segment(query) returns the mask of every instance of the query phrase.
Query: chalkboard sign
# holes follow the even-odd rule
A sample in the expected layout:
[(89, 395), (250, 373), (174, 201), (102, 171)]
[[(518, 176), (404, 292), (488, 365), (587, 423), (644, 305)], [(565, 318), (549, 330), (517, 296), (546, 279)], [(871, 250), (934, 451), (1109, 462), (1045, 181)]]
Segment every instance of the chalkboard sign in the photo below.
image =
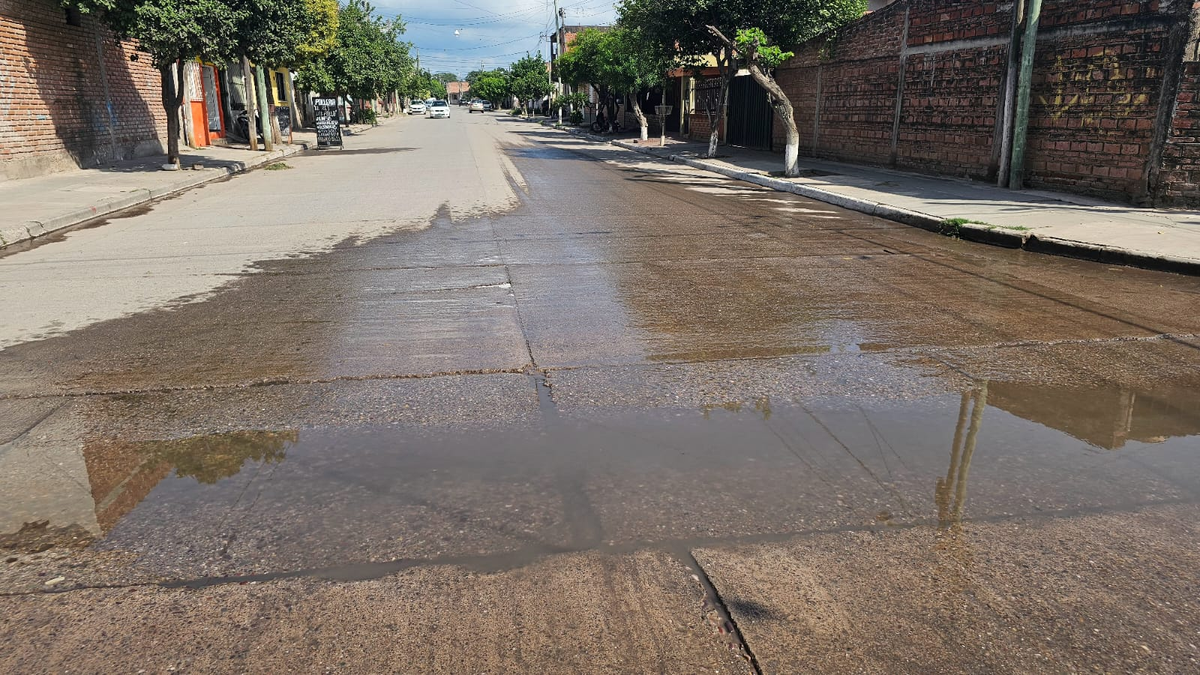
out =
[(274, 111), (280, 130), (281, 135), (283, 142), (291, 143), (291, 111), (289, 106), (275, 106)]
[(318, 149), (337, 146), (342, 148), (343, 144), (340, 127), (338, 102), (336, 97), (319, 97), (314, 99), (314, 109)]

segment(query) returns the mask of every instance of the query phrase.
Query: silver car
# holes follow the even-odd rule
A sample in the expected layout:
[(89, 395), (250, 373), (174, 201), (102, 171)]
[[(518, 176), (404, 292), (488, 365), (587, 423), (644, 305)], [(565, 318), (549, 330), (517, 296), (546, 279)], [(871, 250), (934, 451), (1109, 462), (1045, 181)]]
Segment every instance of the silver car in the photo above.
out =
[(414, 101), (410, 104), (409, 111), (409, 115), (415, 115), (419, 114), (422, 115), (426, 113), (426, 105), (424, 101)]
[(440, 118), (450, 119), (450, 109), (448, 103), (442, 100), (434, 100), (429, 107), (429, 118)]

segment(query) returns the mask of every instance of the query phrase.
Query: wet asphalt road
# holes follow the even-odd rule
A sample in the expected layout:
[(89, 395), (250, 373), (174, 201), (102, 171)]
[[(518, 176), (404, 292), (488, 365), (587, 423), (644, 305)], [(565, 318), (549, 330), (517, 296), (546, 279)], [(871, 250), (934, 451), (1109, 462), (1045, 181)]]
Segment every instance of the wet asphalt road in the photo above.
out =
[(0, 323), (0, 641), (0, 669), (10, 672), (216, 671), (479, 672), (1195, 672), (1200, 652), (1200, 280), (972, 245), (587, 142), (514, 119), (460, 113), (447, 122), (407, 118), (350, 139), (349, 151), (289, 159), (290, 170), (256, 172), (0, 258), (0, 290), (12, 301)]

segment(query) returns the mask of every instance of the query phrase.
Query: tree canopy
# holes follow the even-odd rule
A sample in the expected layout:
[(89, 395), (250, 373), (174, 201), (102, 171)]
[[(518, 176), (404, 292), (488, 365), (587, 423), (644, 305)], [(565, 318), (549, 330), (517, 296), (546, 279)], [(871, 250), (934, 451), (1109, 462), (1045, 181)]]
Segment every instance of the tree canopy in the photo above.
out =
[(475, 71), (468, 76), (472, 95), (477, 98), (495, 103), (501, 102), (510, 95), (509, 74), (505, 69), (496, 69), (489, 71)]
[(351, 0), (339, 10), (336, 46), (323, 55), (311, 59), (300, 67), (297, 80), (301, 87), (310, 91), (344, 95), (365, 99), (371, 99), (388, 92), (406, 88), (411, 76), (413, 62), (408, 51), (409, 45), (398, 40), (404, 31), (403, 23), (398, 20), (386, 20), (375, 13), (375, 9), (362, 0)]
[(528, 54), (512, 64), (509, 74), (509, 92), (523, 102), (527, 102), (548, 95), (552, 90), (546, 63), (542, 58), (539, 50), (536, 56)]

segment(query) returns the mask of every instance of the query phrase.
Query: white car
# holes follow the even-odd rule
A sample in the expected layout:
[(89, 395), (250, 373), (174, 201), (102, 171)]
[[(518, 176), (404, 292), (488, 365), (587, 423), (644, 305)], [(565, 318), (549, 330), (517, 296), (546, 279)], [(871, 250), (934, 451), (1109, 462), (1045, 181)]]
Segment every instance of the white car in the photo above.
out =
[(433, 119), (440, 118), (450, 119), (450, 109), (448, 104), (446, 101), (436, 100), (429, 106), (429, 117)]
[(410, 104), (409, 111), (410, 115), (420, 114), (422, 115), (426, 113), (426, 106), (425, 102), (421, 101), (414, 101)]

